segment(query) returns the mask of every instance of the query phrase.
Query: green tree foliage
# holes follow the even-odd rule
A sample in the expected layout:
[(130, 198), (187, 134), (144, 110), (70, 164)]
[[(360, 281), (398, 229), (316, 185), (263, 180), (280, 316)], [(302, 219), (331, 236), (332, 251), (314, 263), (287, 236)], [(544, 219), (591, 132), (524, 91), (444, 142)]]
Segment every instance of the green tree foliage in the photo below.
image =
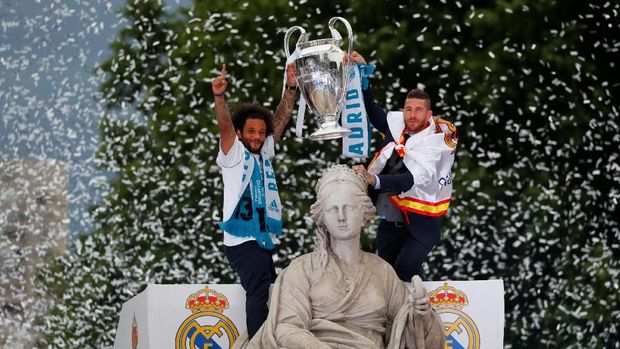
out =
[[(456, 123), (461, 137), (454, 171), (455, 191), (450, 211), (442, 221), (443, 241), (429, 259), (429, 276), (435, 280), (504, 279), (506, 310), (505, 347), (618, 347), (619, 300), (617, 296), (620, 253), (617, 214), (620, 195), (618, 116), (619, 99), (611, 90), (618, 87), (618, 4), (587, 1), (458, 1), (454, 2), (338, 1), (199, 1), (190, 8), (171, 9), (156, 1), (129, 1), (122, 11), (128, 22), (113, 43), (111, 58), (101, 67), (109, 76), (101, 88), (109, 108), (101, 123), (102, 144), (96, 157), (101, 167), (115, 173), (107, 195), (92, 211), (96, 224), (94, 231), (77, 239), (70, 253), (61, 258), (46, 275), (52, 291), (65, 297), (48, 320), (48, 338), (54, 347), (111, 347), (121, 304), (151, 283), (236, 283), (236, 276), (225, 260), (217, 223), (221, 218), (222, 180), (216, 161), (218, 139), (209, 82), (224, 62), (229, 68), (229, 103), (252, 101), (275, 110), (281, 91), (284, 65), (283, 36), (288, 27), (299, 24), (316, 38), (328, 37), (327, 20), (336, 14), (350, 20), (355, 36), (354, 47), (379, 68), (371, 82), (378, 100), (390, 110), (399, 109), (409, 88), (424, 87), (433, 97), (434, 113)], [(311, 250), (312, 224), (306, 217), (319, 171), (334, 162), (354, 163), (339, 156), (339, 142), (315, 142), (294, 138), (291, 125), (278, 147), (274, 163), (284, 206), (285, 236), (277, 252), (277, 265), (284, 268), (292, 258)], [(121, 110), (132, 110), (131, 117), (121, 117)], [(371, 249), (373, 230), (364, 242)], [(317, 122), (308, 120), (309, 132)]]

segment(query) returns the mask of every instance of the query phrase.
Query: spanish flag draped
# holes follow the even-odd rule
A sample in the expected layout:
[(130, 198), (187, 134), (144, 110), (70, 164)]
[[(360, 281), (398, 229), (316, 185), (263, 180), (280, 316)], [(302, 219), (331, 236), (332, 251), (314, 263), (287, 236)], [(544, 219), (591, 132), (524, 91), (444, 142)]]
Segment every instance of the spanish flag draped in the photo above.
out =
[(386, 145), (378, 152), (368, 168), (369, 173), (377, 175), (381, 173), (391, 155), (395, 151), (404, 156), (403, 163), (415, 178), (413, 187), (402, 193), (390, 197), (391, 202), (402, 210), (435, 217), (444, 215), (448, 210), (451, 200), (453, 177), (451, 170), (454, 159), (454, 153), (458, 140), (455, 127), (451, 123), (436, 117), (431, 118), (429, 126), (423, 130), (411, 136), (403, 143), (403, 132), (404, 124), (401, 113), (392, 112), (388, 113), (388, 123), (393, 139), (397, 140)]

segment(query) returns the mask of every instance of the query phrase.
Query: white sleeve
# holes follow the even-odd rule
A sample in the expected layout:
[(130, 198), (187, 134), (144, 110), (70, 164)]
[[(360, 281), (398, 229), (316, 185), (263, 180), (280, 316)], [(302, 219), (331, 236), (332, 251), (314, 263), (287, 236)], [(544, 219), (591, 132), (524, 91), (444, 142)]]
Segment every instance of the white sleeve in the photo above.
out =
[(235, 135), (235, 140), (232, 147), (226, 155), (221, 149), (221, 145), (220, 143), (219, 151), (216, 161), (219, 167), (226, 168), (230, 168), (235, 166), (239, 164), (244, 159), (245, 147), (241, 141)]
[(275, 154), (275, 143), (274, 139), (272, 135), (268, 136), (268, 138), (267, 136), (263, 145), (263, 156), (267, 158), (267, 159), (271, 159)]

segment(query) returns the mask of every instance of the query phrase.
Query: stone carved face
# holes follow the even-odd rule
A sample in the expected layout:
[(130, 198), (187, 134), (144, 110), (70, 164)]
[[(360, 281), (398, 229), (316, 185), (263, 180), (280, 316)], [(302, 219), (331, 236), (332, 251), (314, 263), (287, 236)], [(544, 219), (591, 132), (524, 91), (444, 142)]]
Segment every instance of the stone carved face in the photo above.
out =
[[(325, 269), (328, 261), (332, 242), (336, 239), (359, 239), (362, 229), (369, 225), (376, 212), (375, 208), (366, 192), (367, 185), (363, 179), (347, 166), (338, 164), (326, 169), (315, 186), (317, 199), (311, 206), (310, 211), (312, 220), (316, 223), (315, 251), (319, 253), (321, 267)], [(339, 207), (346, 220), (346, 224), (338, 222), (338, 216), (326, 211), (331, 206)], [(353, 207), (358, 204), (357, 212), (350, 212), (357, 210), (347, 207)]]
[(327, 192), (332, 194), (326, 196), (321, 202), (322, 216), (323, 223), (332, 239), (339, 240), (343, 240), (358, 239), (362, 228), (364, 224), (363, 212), (359, 197), (360, 190), (354, 183), (342, 181), (338, 182), (330, 183), (327, 188)]

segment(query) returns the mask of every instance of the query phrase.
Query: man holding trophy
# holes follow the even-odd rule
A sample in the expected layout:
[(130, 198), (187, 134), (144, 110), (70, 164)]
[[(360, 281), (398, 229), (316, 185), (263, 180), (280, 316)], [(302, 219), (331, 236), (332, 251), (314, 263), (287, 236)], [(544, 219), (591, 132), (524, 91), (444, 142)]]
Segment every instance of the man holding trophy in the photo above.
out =
[[(430, 97), (426, 92), (417, 89), (410, 92), (406, 99), (403, 111), (386, 113), (375, 101), (367, 80), (374, 67), (368, 66), (360, 54), (352, 50), (353, 34), (349, 21), (340, 17), (332, 17), (328, 23), (333, 38), (310, 40), (304, 28), (297, 26), (290, 27), (285, 35), (284, 44), (287, 62), (295, 62), (298, 73), (297, 78), (302, 96), (298, 115), (297, 136), (301, 136), (301, 127), (306, 103), (319, 119), (319, 129), (309, 136), (314, 140), (322, 140), (346, 137), (347, 141), (351, 138), (367, 139), (366, 143), (358, 143), (363, 151), (355, 152), (356, 147), (347, 147), (343, 142), (343, 154), (364, 156), (369, 149), (370, 137), (365, 135), (366, 114), (373, 127), (385, 135), (384, 143), (367, 169), (361, 165), (352, 166), (356, 172), (363, 175), (370, 186), (378, 214), (382, 219), (377, 232), (378, 254), (392, 265), (402, 280), (409, 281), (414, 274), (424, 277), (422, 263), (440, 238), (438, 217), (446, 213), (449, 205), (452, 188), (452, 167), (457, 140), (456, 128), (449, 122), (432, 116)], [(359, 107), (363, 103), (362, 110), (349, 111), (345, 120), (347, 124), (359, 122), (359, 127), (347, 128), (337, 124), (346, 99), (346, 109)], [(339, 22), (345, 25), (348, 37), (348, 48), (346, 52), (339, 48), (343, 39), (334, 26)], [(294, 32), (300, 32), (293, 54), (289, 50), (289, 39)], [(351, 69), (353, 61), (360, 69)]]
[[(451, 196), (453, 175), (451, 169), (454, 159), (454, 154), (458, 139), (455, 126), (449, 122), (432, 115), (430, 97), (424, 90), (416, 89), (409, 92), (401, 112), (386, 112), (375, 102), (370, 85), (364, 82), (362, 86), (365, 107), (370, 123), (384, 135), (384, 142), (367, 169), (362, 165), (353, 166), (355, 172), (363, 175), (370, 187), (378, 215), (381, 219), (377, 233), (377, 249), (380, 256), (392, 265), (402, 281), (409, 281), (415, 275), (425, 278), (422, 264), (434, 246), (440, 241), (439, 218), (447, 212)], [(365, 59), (356, 51), (349, 56), (351, 60), (362, 66), (362, 70), (368, 71)]]
[(275, 238), (282, 233), (282, 210), (274, 173), (270, 160), (274, 155), (274, 146), (280, 139), (292, 113), (296, 88), (296, 71), (294, 65), (288, 64), (286, 74), (286, 89), (272, 119), (272, 113), (258, 104), (243, 104), (234, 109), (231, 115), (225, 100), (225, 93), (227, 88), (226, 65), (222, 66), (221, 74), (212, 80), (212, 91), (214, 95), (216, 115), (220, 136), (220, 149), (217, 159), (217, 164), (222, 170), (224, 185), (224, 194), (223, 221), (220, 225), (224, 234), (225, 251), (227, 258), (239, 276), (242, 285), (246, 292), (246, 322), (250, 339), (268, 316), (268, 307), (269, 289), (276, 276), (272, 256)]

